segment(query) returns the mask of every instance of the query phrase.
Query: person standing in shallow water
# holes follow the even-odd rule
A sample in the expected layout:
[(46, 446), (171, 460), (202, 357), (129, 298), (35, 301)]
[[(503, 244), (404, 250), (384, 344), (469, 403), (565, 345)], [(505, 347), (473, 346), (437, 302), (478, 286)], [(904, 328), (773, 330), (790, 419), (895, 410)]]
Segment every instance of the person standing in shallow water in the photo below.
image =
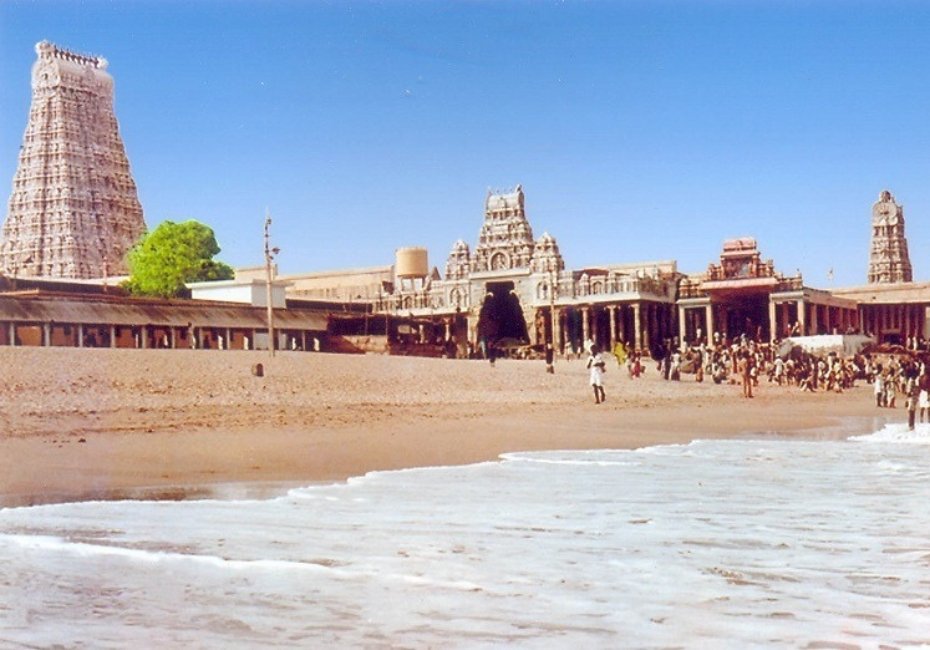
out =
[(908, 392), (905, 402), (905, 406), (908, 414), (908, 430), (915, 430), (915, 416), (918, 398), (916, 386)]
[(596, 344), (592, 344), (586, 366), (590, 371), (590, 383), (593, 388), (596, 405), (606, 400), (602, 377), (606, 368), (606, 364), (602, 357)]

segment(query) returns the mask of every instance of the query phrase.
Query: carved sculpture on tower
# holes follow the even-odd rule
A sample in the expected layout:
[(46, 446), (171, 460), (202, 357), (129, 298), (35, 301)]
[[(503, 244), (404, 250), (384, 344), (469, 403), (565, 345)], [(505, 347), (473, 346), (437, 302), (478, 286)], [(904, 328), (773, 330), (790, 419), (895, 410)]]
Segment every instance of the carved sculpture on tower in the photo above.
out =
[(125, 255), (145, 231), (143, 214), (113, 109), (113, 79), (106, 71), (107, 61), (101, 57), (76, 54), (45, 41), (36, 44), (37, 60), (32, 69), (32, 101), (0, 243), (0, 270), (3, 274), (65, 278), (92, 278), (126, 273)]
[(907, 242), (904, 232), (905, 223), (903, 213), (903, 207), (897, 204), (892, 194), (885, 189), (872, 208), (872, 230), (868, 283), (896, 283), (912, 281), (912, 267), (909, 259)]
[(474, 255), (474, 271), (494, 271), (528, 267), (533, 253), (534, 242), (531, 228), (526, 218), (524, 206), (524, 193), (520, 184), (510, 193), (488, 193), (485, 208), (485, 220), (479, 234), (479, 240)]

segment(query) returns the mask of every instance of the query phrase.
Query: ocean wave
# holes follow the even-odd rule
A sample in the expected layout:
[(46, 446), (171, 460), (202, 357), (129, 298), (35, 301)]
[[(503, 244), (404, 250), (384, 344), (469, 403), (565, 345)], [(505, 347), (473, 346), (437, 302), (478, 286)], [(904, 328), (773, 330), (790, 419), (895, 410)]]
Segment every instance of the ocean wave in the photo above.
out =
[(891, 423), (886, 425), (879, 431), (869, 434), (848, 437), (848, 440), (857, 442), (888, 443), (909, 444), (930, 445), (930, 423), (919, 423), (914, 430), (908, 429), (907, 423)]

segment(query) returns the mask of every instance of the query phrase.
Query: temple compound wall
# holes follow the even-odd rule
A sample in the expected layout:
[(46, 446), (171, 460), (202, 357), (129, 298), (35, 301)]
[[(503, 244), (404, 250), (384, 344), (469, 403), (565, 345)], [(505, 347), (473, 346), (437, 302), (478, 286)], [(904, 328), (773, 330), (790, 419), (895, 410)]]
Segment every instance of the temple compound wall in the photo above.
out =
[(78, 279), (120, 275), (126, 272), (125, 255), (145, 231), (143, 214), (113, 109), (113, 80), (106, 70), (108, 63), (102, 57), (79, 55), (44, 41), (36, 45), (37, 60), (32, 69), (32, 100), (0, 242), (0, 271), (6, 275)]

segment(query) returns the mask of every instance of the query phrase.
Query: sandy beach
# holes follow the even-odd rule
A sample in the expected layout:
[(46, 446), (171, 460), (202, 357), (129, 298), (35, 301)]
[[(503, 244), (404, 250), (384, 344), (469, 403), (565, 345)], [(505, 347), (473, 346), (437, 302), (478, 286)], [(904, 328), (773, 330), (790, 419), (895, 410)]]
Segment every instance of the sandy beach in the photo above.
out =
[[(284, 486), (339, 480), (371, 471), (494, 460), (503, 452), (560, 449), (629, 448), (710, 438), (773, 434), (836, 436), (877, 429), (887, 420), (904, 419), (904, 412), (874, 408), (870, 386), (863, 385), (841, 394), (806, 393), (762, 381), (753, 400), (743, 399), (738, 386), (697, 383), (687, 374), (682, 382), (665, 382), (650, 365), (644, 378), (632, 380), (614, 364), (606, 375), (607, 403), (595, 406), (582, 361), (557, 361), (555, 375), (545, 374), (543, 362), (502, 360), (492, 368), (487, 362), (400, 357), (294, 353), (222, 352), (218, 351), (0, 348), (0, 430), (0, 504), (11, 505), (133, 496), (168, 498), (200, 495), (224, 485)], [(263, 378), (250, 373), (254, 363), (264, 364)]]

